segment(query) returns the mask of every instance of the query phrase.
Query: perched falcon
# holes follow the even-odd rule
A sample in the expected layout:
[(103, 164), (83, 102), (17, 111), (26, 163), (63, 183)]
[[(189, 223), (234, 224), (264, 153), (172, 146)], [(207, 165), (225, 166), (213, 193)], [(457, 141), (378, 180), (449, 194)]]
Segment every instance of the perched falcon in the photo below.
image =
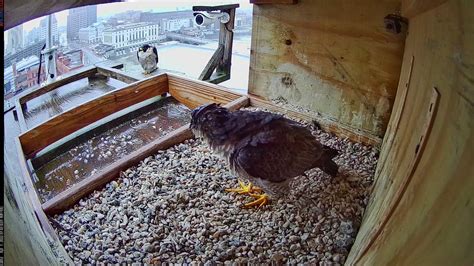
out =
[[(262, 206), (268, 202), (268, 196), (279, 197), (288, 193), (290, 180), (302, 174), (307, 170), (317, 167), (334, 178), (338, 172), (338, 166), (332, 159), (338, 155), (337, 151), (319, 143), (307, 128), (296, 122), (286, 118), (281, 115), (260, 111), (245, 111), (241, 110), (232, 112), (214, 103), (201, 106), (193, 110), (190, 127), (195, 135), (204, 139), (212, 149), (226, 159), (232, 172), (240, 178), (248, 179), (249, 185), (239, 181), (241, 189), (227, 189), (241, 194), (248, 194), (257, 199), (244, 206)], [(258, 186), (254, 187), (252, 183)]]
[(158, 60), (158, 56), (157, 49), (154, 47), (147, 44), (146, 44), (139, 48), (139, 49), (137, 53), (137, 58), (139, 62), (144, 70), (144, 74), (148, 74), (152, 72), (157, 69)]

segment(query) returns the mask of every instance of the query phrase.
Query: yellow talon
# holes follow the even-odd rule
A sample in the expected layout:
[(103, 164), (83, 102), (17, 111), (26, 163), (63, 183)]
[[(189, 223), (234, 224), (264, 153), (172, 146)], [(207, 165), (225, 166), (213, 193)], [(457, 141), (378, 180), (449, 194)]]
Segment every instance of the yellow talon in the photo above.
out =
[(244, 205), (245, 208), (249, 208), (255, 206), (256, 206), (259, 208), (265, 205), (269, 202), (269, 199), (267, 194), (250, 194), (249, 192), (249, 195), (257, 199)]
[(230, 189), (225, 189), (226, 192), (236, 192), (239, 194), (248, 194), (256, 192), (259, 193), (263, 191), (259, 188), (252, 185), (250, 181), (247, 185), (243, 182), (239, 180), (238, 183), (239, 181), (240, 188)]

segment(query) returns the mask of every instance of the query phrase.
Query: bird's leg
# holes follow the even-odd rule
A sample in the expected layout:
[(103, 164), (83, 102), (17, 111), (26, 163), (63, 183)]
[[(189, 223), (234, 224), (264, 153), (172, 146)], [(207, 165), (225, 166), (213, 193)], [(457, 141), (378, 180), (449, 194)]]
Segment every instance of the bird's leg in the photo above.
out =
[(261, 207), (265, 205), (269, 202), (269, 198), (267, 194), (255, 194), (249, 193), (249, 195), (257, 199), (244, 205), (244, 207), (248, 208), (256, 206), (259, 207)]
[(243, 182), (239, 180), (238, 180), (240, 187), (241, 188), (229, 189), (225, 189), (226, 192), (236, 192), (239, 194), (249, 194), (257, 192), (258, 193), (262, 192), (263, 191), (259, 188), (254, 186), (253, 185), (250, 181), (247, 185)]

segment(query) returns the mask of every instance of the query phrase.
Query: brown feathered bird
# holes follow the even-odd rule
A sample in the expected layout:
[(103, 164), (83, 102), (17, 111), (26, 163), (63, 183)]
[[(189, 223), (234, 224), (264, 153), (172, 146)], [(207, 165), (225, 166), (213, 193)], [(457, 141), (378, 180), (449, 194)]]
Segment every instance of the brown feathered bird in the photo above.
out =
[[(336, 176), (338, 169), (337, 164), (332, 160), (339, 152), (318, 142), (308, 129), (296, 122), (288, 119), (281, 115), (260, 111), (245, 111), (241, 110), (232, 112), (213, 103), (197, 107), (192, 113), (192, 120), (190, 126), (196, 136), (201, 137), (210, 145), (211, 149), (224, 157), (227, 161), (232, 172), (239, 177), (251, 181), (247, 185), (239, 180), (241, 189), (227, 189), (241, 194), (248, 194), (257, 199), (244, 206), (262, 206), (268, 202), (267, 192), (271, 197), (279, 197), (289, 192), (289, 183), (293, 178), (303, 174), (307, 170), (317, 167), (332, 176)], [(258, 186), (254, 187), (252, 183)]]

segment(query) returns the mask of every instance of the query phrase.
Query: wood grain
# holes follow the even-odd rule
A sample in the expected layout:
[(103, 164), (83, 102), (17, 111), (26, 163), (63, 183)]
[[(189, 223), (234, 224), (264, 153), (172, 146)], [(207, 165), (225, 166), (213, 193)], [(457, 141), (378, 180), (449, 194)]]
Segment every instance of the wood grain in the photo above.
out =
[[(17, 150), (19, 157), (19, 166), (22, 174), (20, 178), (22, 178), (26, 188), (25, 192), (29, 198), (32, 205), (33, 210), (44, 233), (48, 235), (48, 237), (54, 241), (59, 242), (59, 238), (55, 231), (49, 222), (49, 220), (42, 208), (40, 203), (39, 198), (32, 182), (32, 178), (31, 173), (28, 169), (26, 159), (23, 152), (19, 138), (17, 138), (16, 141)], [(70, 258), (68, 262), (72, 262)]]
[(380, 146), (382, 141), (379, 137), (371, 135), (370, 133), (364, 132), (360, 130), (346, 128), (334, 121), (329, 121), (320, 116), (316, 116), (309, 113), (304, 113), (293, 110), (280, 106), (274, 104), (259, 97), (254, 95), (250, 95), (250, 105), (285, 114), (312, 123), (315, 121), (320, 125), (323, 130), (330, 132), (342, 138), (347, 138), (353, 141), (362, 143), (376, 147)]
[[(154, 154), (159, 150), (166, 149), (194, 136), (189, 128), (189, 124), (188, 124), (144, 146), (132, 153), (122, 158), (90, 177), (85, 179), (57, 195), (43, 204), (42, 207), (44, 211), (50, 215), (58, 214), (71, 207), (83, 197), (102, 187), (112, 180), (117, 178), (121, 172), (130, 167), (137, 164), (145, 158)], [(246, 95), (223, 106), (233, 111), (249, 104), (249, 101)]]
[(300, 1), (295, 5), (254, 5), (249, 81), (249, 93), (259, 96), (267, 100), (283, 98), (290, 104), (302, 107), (319, 113), (327, 119), (337, 121), (341, 125), (362, 130), (382, 138), (386, 130), (397, 89), (404, 49), (405, 33), (393, 34), (385, 30), (383, 19), (385, 15), (400, 11), (400, 0), (391, 0), (382, 2), (373, 0), (353, 1), (338, 0), (334, 1), (315, 0), (313, 1)]
[(187, 106), (188, 108), (193, 109), (203, 104), (212, 102), (225, 104), (242, 96), (242, 95), (233, 92), (224, 88), (224, 87), (208, 83), (174, 75), (168, 73), (169, 87), (169, 93), (176, 99)]
[(104, 95), (76, 107), (54, 117), (22, 134), (20, 138), (23, 149), (27, 158), (32, 158), (40, 150), (83, 127), (88, 125), (125, 108), (155, 96), (158, 96), (168, 91), (168, 82), (167, 77), (165, 74), (134, 83), (126, 87), (112, 91)]
[(221, 60), (224, 53), (224, 47), (223, 45), (219, 45), (217, 50), (214, 53), (200, 75), (198, 79), (201, 80), (205, 81), (209, 80), (209, 79)]
[(449, 0), (402, 0), (402, 16), (409, 18), (411, 18), (416, 16), (431, 9), (435, 8), (440, 5), (448, 1)]
[[(386, 161), (383, 165), (378, 165), (376, 181), (371, 199), (366, 209), (360, 230), (346, 263), (353, 265), (471, 265), (474, 261), (474, 229), (472, 225), (474, 221), (474, 166), (473, 162), (474, 150), (474, 77), (472, 72), (474, 32), (474, 2), (451, 0), (411, 18), (403, 63), (402, 73), (412, 72), (411, 77), (405, 73), (400, 79), (397, 98), (402, 98), (404, 93), (403, 86), (409, 83), (405, 106), (391, 146), (383, 146), (380, 161)], [(432, 119), (428, 140), (424, 133), (428, 119), (425, 114), (429, 113), (429, 106), (433, 101), (434, 87), (438, 90), (439, 96), (438, 110)], [(425, 136), (422, 140), (423, 145), (420, 145), (420, 136)], [(411, 60), (415, 58), (411, 72)], [(396, 115), (391, 117), (396, 123)], [(418, 155), (413, 156), (418, 147)], [(400, 110), (393, 110), (395, 115)]]

